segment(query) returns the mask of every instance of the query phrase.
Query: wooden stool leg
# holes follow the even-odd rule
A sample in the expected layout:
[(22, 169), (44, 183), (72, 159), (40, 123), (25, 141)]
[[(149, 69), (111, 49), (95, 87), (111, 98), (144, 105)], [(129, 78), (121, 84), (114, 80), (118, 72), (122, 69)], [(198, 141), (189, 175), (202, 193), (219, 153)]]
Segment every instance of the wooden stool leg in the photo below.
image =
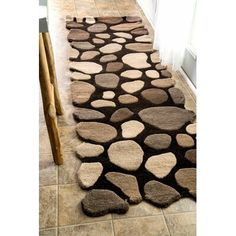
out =
[(53, 51), (52, 45), (49, 33), (47, 32), (43, 32), (45, 33), (42, 33), (44, 43), (47, 59), (50, 76), (50, 80), (54, 87), (54, 95), (55, 99), (56, 113), (59, 115), (63, 115), (63, 109), (60, 98), (58, 89), (56, 72), (55, 67), (55, 65)]
[(53, 86), (50, 81), (50, 77), (45, 49), (42, 33), (40, 33), (39, 36), (39, 75), (41, 91), (43, 103), (44, 113), (45, 118), (47, 127), (53, 155), (54, 161), (57, 165), (59, 165), (63, 164), (63, 160), (62, 149), (59, 136), (59, 132), (57, 124), (57, 121), (54, 97), (54, 90)]

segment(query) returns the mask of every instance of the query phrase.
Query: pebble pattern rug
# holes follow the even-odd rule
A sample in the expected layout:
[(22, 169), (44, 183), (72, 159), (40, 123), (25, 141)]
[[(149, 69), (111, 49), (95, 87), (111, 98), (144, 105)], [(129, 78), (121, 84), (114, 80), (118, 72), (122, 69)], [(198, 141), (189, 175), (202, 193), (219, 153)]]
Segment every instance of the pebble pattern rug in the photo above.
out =
[(87, 194), (81, 202), (84, 213), (90, 216), (99, 216), (114, 212), (122, 214), (128, 211), (130, 204), (138, 204), (143, 200), (159, 207), (166, 207), (182, 197), (196, 198), (196, 134), (195, 113), (184, 108), (185, 99), (183, 93), (177, 88), (171, 74), (161, 62), (157, 50), (153, 49), (150, 37), (140, 17), (129, 16), (125, 17), (89, 17), (81, 19), (72, 18), (65, 23), (68, 30), (68, 40), (71, 46), (69, 58), (69, 68), (71, 72), (71, 92), (74, 109), (73, 117), (77, 121), (76, 130), (78, 136), (83, 142), (76, 147), (76, 152), (82, 163), (78, 171), (78, 179), (80, 187), (88, 190)]

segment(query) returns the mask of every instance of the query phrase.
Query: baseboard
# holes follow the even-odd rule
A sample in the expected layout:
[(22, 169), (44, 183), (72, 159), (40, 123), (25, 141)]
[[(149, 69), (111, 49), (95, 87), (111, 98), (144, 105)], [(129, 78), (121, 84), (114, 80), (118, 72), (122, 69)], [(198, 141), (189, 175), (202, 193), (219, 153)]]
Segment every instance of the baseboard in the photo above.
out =
[(180, 73), (180, 74), (182, 77), (186, 82), (193, 93), (194, 93), (194, 94), (196, 98), (196, 88), (187, 75), (181, 67), (177, 72)]

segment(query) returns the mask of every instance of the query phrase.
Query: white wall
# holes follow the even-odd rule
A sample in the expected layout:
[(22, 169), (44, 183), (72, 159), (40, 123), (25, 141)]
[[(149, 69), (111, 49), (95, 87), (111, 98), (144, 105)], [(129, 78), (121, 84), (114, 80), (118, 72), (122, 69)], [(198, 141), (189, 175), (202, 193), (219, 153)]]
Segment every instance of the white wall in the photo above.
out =
[(152, 25), (154, 25), (154, 18), (156, 9), (157, 1), (158, 0), (137, 0), (138, 2), (138, 3), (144, 12), (146, 16)]

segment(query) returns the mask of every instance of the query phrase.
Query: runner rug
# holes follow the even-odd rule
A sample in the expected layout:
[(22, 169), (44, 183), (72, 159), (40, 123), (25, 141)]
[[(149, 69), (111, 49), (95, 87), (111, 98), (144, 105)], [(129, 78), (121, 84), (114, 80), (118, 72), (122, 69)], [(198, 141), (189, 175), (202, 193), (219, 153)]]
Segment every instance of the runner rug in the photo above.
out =
[(185, 98), (181, 90), (175, 87), (175, 81), (166, 66), (162, 65), (157, 50), (153, 49), (151, 39), (146, 28), (145, 29), (140, 17), (127, 16), (129, 17), (102, 17), (94, 18), (90, 17), (79, 20), (75, 18), (65, 23), (68, 30), (68, 40), (71, 46), (69, 68), (71, 72), (71, 92), (74, 109), (73, 117), (77, 122), (76, 129), (79, 139), (83, 141), (75, 150), (82, 163), (78, 171), (78, 178), (80, 187), (88, 190), (87, 194), (81, 202), (84, 213), (90, 216), (100, 216), (111, 212), (124, 213), (128, 211), (130, 204), (139, 204), (143, 199), (158, 207), (166, 207), (182, 197), (196, 198), (196, 128), (194, 112), (184, 109)]

